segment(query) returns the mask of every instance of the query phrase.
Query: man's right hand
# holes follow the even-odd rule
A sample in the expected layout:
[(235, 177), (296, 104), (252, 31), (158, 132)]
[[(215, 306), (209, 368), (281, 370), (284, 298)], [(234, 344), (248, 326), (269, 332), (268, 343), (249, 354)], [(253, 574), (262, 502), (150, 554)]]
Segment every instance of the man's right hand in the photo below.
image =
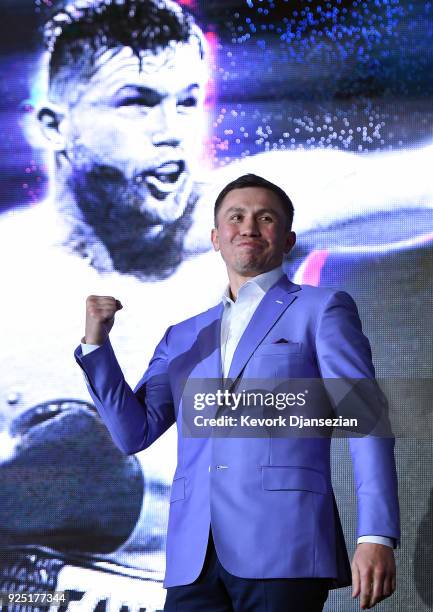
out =
[(86, 313), (85, 344), (93, 344), (102, 345), (108, 337), (114, 323), (115, 313), (123, 307), (120, 301), (110, 296), (103, 296), (89, 295), (86, 300)]

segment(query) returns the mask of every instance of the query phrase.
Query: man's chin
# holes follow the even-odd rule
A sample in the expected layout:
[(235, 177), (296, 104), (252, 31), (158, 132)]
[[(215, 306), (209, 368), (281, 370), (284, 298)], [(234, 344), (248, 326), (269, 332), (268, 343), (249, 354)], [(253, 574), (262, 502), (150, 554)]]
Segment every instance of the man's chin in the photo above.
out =
[(251, 258), (247, 260), (238, 260), (236, 263), (236, 271), (240, 274), (249, 275), (247, 274), (256, 275), (261, 274), (266, 266), (263, 262)]
[[(135, 201), (133, 207), (141, 213), (143, 221), (149, 226), (150, 235), (157, 234), (160, 226), (164, 227), (173, 223), (179, 219), (185, 211), (187, 200), (186, 194), (177, 194), (172, 196), (168, 196), (167, 200), (163, 201), (155, 200), (151, 195), (147, 194), (140, 202)], [(125, 211), (127, 205), (125, 202)]]

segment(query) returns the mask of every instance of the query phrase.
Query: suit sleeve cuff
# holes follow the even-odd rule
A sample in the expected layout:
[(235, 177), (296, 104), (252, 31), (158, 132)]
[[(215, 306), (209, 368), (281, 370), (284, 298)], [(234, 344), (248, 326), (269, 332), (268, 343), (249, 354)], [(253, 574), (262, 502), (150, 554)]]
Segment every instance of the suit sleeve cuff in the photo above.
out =
[(393, 538), (385, 537), (386, 536), (365, 535), (367, 536), (360, 536), (357, 541), (358, 544), (367, 542), (385, 545), (390, 547), (393, 548), (395, 547), (395, 542)]
[(101, 345), (89, 344), (85, 343), (82, 341), (81, 340), (81, 345), (82, 355), (84, 356), (91, 353), (92, 352), (97, 349), (100, 348)]

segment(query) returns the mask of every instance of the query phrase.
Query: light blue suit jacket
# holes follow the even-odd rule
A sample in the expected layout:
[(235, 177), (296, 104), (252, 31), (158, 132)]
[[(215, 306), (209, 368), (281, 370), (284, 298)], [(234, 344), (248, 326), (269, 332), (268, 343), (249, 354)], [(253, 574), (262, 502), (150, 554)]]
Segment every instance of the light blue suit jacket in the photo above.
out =
[[(218, 306), (169, 328), (158, 345), (147, 369), (134, 391), (126, 383), (109, 340), (85, 357), (78, 346), (74, 356), (85, 373), (90, 394), (116, 445), (128, 455), (148, 447), (176, 421), (178, 428), (178, 460), (171, 493), (167, 545), (166, 587), (192, 583), (198, 576), (203, 564), (211, 524), (217, 553), (222, 565), (232, 574), (246, 578), (333, 577), (335, 587), (351, 585), (350, 566), (331, 481), (330, 462), (330, 438), (280, 438), (184, 437), (182, 433), (182, 395), (186, 379), (221, 378), (220, 334), (223, 305)], [(264, 296), (240, 340), (232, 360), (229, 379), (273, 378), (374, 379), (370, 345), (362, 330), (355, 303), (347, 293), (292, 283), (284, 275)], [(358, 536), (376, 534), (400, 540), (399, 512), (393, 438), (365, 437), (349, 438), (358, 502)]]

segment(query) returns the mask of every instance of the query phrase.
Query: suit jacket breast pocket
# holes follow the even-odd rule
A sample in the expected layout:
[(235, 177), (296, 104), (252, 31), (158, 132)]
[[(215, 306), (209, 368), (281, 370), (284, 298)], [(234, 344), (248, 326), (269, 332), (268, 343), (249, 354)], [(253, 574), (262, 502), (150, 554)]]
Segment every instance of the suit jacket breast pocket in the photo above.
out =
[(299, 355), (302, 353), (302, 342), (295, 342), (287, 341), (289, 342), (268, 343), (259, 345), (255, 351), (254, 356), (258, 357), (268, 355), (284, 356)]
[(305, 353), (301, 342), (279, 342), (277, 343), (268, 343), (258, 346), (252, 357), (246, 376), (259, 379), (271, 377), (283, 379), (288, 378), (303, 378), (308, 367)]

